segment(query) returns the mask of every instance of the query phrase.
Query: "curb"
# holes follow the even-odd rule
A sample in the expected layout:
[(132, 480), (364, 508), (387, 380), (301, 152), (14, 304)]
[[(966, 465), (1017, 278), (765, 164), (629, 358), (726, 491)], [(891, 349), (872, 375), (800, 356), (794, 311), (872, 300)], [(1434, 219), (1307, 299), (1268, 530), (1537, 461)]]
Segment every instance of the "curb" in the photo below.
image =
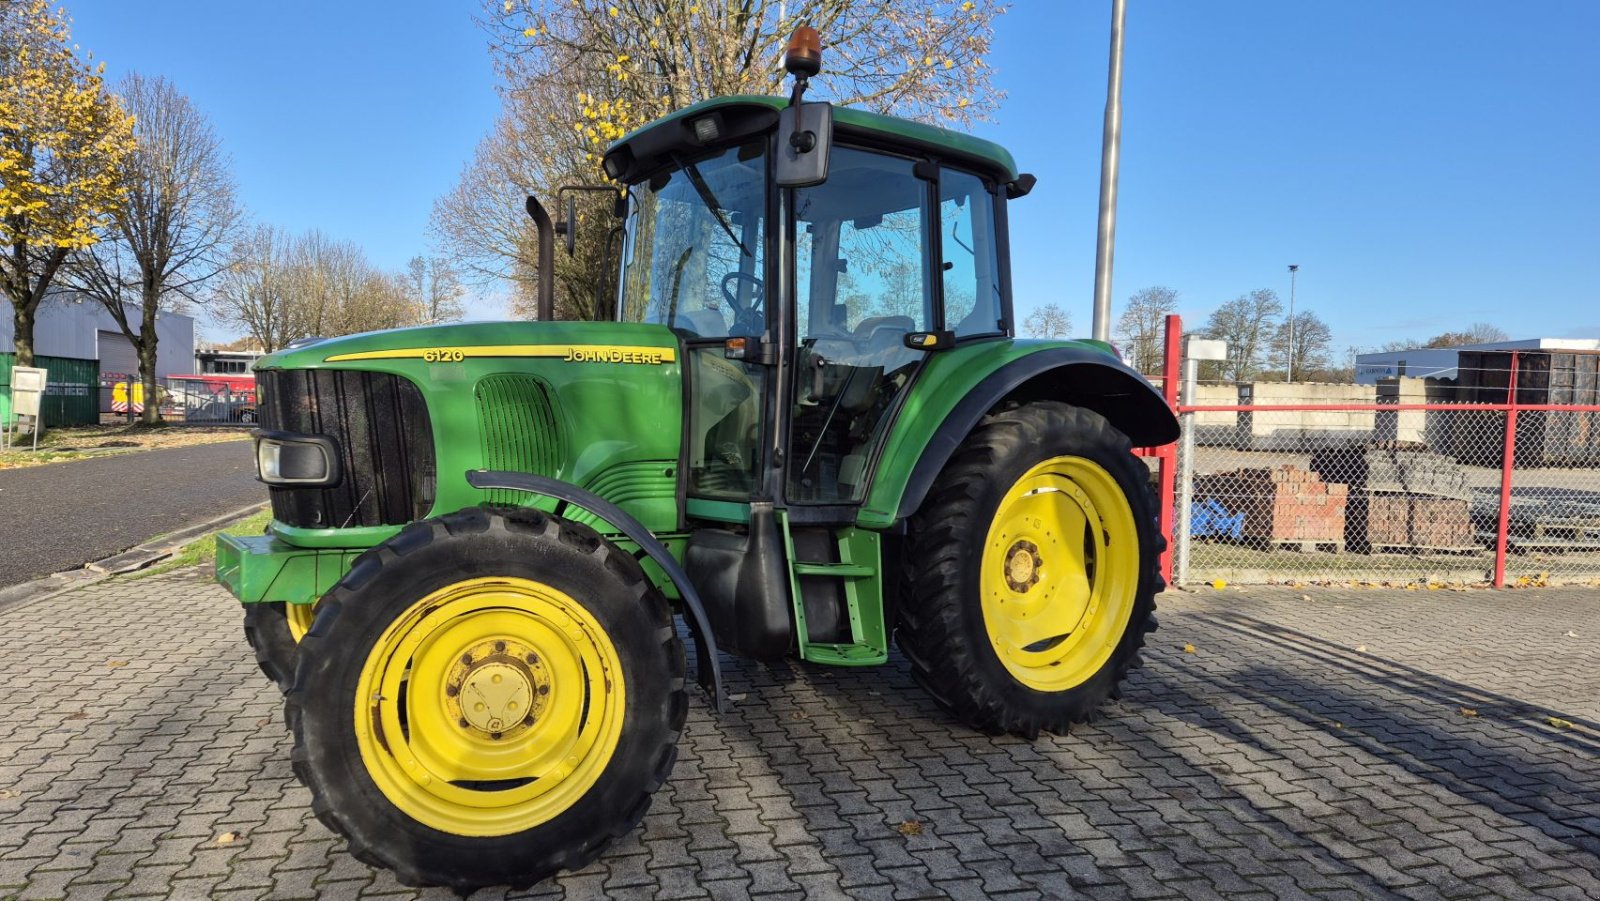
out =
[(25, 604), (55, 596), (59, 594), (142, 569), (173, 555), (186, 544), (264, 509), (268, 505), (264, 502), (250, 505), (190, 527), (158, 537), (121, 553), (88, 564), (81, 568), (51, 575), (26, 583), (0, 590), (0, 612)]

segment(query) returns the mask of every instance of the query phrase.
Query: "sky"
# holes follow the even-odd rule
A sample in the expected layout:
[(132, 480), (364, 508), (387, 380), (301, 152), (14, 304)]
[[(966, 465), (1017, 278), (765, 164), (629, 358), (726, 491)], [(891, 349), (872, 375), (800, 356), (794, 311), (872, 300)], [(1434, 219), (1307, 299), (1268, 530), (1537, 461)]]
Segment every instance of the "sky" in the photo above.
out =
[[(1217, 305), (1259, 287), (1290, 297), (1289, 263), (1299, 264), (1295, 308), (1315, 312), (1333, 327), (1335, 352), (1491, 322), (1515, 338), (1600, 336), (1600, 2), (1551, 0), (1534, 9), (1483, 0), (1315, 2), (1130, 0), (1126, 31), (1121, 174), (1113, 312), (1136, 290), (1160, 284), (1177, 289), (1187, 326), (1198, 326)], [(246, 3), (67, 0), (78, 43), (106, 62), (112, 79), (130, 70), (168, 76), (210, 116), (232, 155), (243, 201), (257, 221), (358, 241), (378, 265), (396, 269), (430, 246), (427, 226), (433, 200), (451, 187), (499, 108), (476, 1)], [(1075, 333), (1090, 332), (1101, 137), (1110, 13), (1110, 0), (1018, 0), (997, 23), (990, 62), (1005, 100), (975, 133), (1006, 145), (1039, 186), (1010, 209), (1014, 290), (1019, 319), (1038, 304), (1055, 302), (1071, 313)], [(498, 302), (480, 297), (469, 312), (499, 316)]]

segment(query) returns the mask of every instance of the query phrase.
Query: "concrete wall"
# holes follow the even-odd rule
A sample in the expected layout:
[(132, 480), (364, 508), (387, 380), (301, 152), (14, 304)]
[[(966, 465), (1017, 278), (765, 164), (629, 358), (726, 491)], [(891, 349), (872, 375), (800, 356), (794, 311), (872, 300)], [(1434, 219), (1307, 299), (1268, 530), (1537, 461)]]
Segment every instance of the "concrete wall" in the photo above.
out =
[(1444, 453), (1460, 438), (1481, 441), (1480, 431), (1464, 412), (1396, 411), (1302, 411), (1281, 409), (1292, 405), (1399, 404), (1449, 403), (1457, 401), (1456, 386), (1449, 380), (1407, 378), (1385, 380), (1376, 386), (1276, 382), (1197, 386), (1197, 405), (1251, 404), (1262, 409), (1250, 412), (1204, 412), (1195, 414), (1196, 444), (1248, 450), (1306, 452), (1319, 447), (1375, 440), (1420, 441)]
[[(98, 333), (104, 331), (121, 334), (115, 319), (98, 303), (91, 300), (80, 300), (63, 293), (48, 298), (40, 309), (35, 326), (35, 353), (48, 356), (99, 360)], [(195, 370), (195, 322), (192, 317), (172, 312), (161, 312), (157, 319), (158, 349), (157, 376), (193, 374)], [(0, 352), (15, 351), (12, 312), (8, 303), (0, 314)], [(128, 307), (128, 316), (137, 329), (139, 314), (135, 308)]]

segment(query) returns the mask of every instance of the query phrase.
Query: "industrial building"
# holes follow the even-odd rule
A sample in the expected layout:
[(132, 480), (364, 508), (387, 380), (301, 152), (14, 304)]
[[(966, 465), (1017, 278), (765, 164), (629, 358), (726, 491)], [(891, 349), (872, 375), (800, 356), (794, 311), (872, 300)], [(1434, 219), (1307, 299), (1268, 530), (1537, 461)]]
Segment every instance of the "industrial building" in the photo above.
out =
[(1356, 355), (1355, 374), (1357, 384), (1375, 384), (1381, 379), (1399, 377), (1457, 379), (1460, 354), (1464, 351), (1492, 352), (1499, 351), (1600, 351), (1600, 339), (1534, 338), (1438, 348), (1419, 347), (1404, 350), (1367, 353)]
[[(34, 335), (35, 365), (50, 370), (48, 387), (43, 400), (42, 418), (46, 426), (95, 423), (111, 393), (101, 387), (138, 378), (138, 359), (134, 348), (111, 315), (100, 303), (61, 291), (48, 298), (38, 312)], [(196, 320), (187, 315), (164, 311), (157, 315), (157, 377), (195, 373)], [(0, 318), (0, 420), (7, 418), (11, 366), (15, 356), (13, 311), (6, 305)], [(126, 309), (130, 322), (138, 322), (139, 310), (131, 306)]]

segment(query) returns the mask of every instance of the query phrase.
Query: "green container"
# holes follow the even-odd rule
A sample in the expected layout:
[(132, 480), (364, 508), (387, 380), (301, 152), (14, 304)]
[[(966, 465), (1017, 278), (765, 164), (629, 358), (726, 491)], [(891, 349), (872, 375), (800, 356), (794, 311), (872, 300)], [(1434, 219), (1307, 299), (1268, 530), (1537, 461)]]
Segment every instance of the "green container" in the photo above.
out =
[[(36, 356), (34, 366), (48, 371), (46, 392), (41, 403), (41, 418), (45, 428), (78, 425), (93, 425), (99, 422), (99, 360)], [(0, 353), (0, 423), (9, 423), (11, 418), (11, 372), (15, 362), (15, 353)]]

